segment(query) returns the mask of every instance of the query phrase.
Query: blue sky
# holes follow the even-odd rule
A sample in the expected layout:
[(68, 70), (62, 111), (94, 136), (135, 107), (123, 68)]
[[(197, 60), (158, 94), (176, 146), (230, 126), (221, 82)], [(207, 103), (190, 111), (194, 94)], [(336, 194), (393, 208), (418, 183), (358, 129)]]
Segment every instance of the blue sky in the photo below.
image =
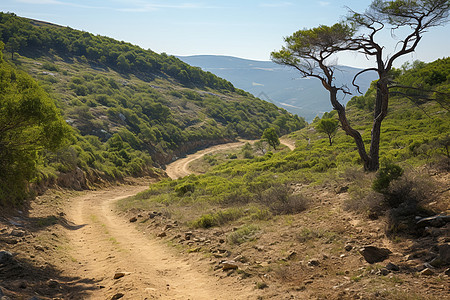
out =
[[(126, 41), (157, 52), (164, 52), (174, 55), (187, 55), (206, 54), (227, 55), (256, 60), (270, 60), (270, 51), (279, 50), (283, 44), (283, 38), (300, 29), (315, 27), (322, 24), (331, 25), (338, 21), (347, 12), (345, 5), (360, 13), (370, 4), (371, 0), (349, 0), (343, 1), (325, 0), (321, 1), (313, 0), (230, 0), (226, 1), (214, 0), (92, 0), (1, 0), (0, 11), (13, 12), (20, 16), (42, 20)], [(406, 60), (416, 60), (431, 61), (441, 57), (448, 56), (450, 51), (449, 26), (433, 28), (423, 38), (415, 54), (410, 55), (399, 61), (399, 65)], [(339, 64), (362, 67), (371, 65), (365, 58), (353, 55), (343, 55), (338, 59)], [(386, 40), (392, 40), (387, 35)]]

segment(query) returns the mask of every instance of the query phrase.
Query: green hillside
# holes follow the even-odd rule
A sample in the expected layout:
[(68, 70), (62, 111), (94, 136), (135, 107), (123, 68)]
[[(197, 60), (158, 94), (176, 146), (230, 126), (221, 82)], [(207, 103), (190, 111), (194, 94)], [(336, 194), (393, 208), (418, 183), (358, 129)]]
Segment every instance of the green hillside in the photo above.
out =
[[(275, 153), (261, 151), (261, 147), (248, 145), (235, 156), (243, 159), (229, 159), (224, 163), (216, 165), (218, 156), (205, 156), (205, 163), (211, 165), (210, 171), (203, 175), (196, 176), (192, 175), (175, 181), (169, 180), (151, 186), (148, 191), (136, 196), (134, 200), (125, 200), (123, 205), (149, 209), (157, 209), (161, 203), (170, 204), (173, 210), (188, 205), (196, 208), (187, 220), (185, 215), (183, 220), (192, 226), (209, 227), (250, 216), (263, 214), (264, 218), (274, 214), (292, 214), (304, 209), (309, 201), (291, 187), (302, 185), (310, 187), (346, 184), (355, 197), (352, 206), (363, 212), (368, 213), (374, 209), (373, 203), (365, 202), (365, 197), (372, 192), (371, 185), (372, 176), (363, 173), (361, 161), (352, 138), (346, 135), (342, 130), (338, 131), (331, 146), (327, 135), (315, 129), (320, 119), (316, 118), (313, 123), (301, 130), (287, 136), (296, 141), (296, 149), (291, 152), (284, 150)], [(390, 111), (382, 127), (381, 155), (382, 169), (394, 165), (398, 165), (411, 173), (414, 169), (425, 167), (445, 171), (450, 170), (450, 158), (449, 154), (450, 142), (450, 106), (448, 94), (450, 86), (450, 57), (429, 64), (416, 63), (407, 71), (396, 70), (397, 81), (422, 90), (408, 89), (397, 89), (391, 93), (403, 96), (393, 96), (390, 105)], [(365, 141), (370, 140), (371, 111), (375, 98), (375, 89), (373, 85), (364, 96), (354, 97), (348, 104), (347, 108), (349, 119), (361, 133)], [(399, 202), (410, 201), (411, 191), (404, 190)], [(322, 118), (337, 118), (336, 112), (325, 113)], [(247, 213), (238, 212), (233, 208), (247, 206)], [(384, 200), (379, 200), (375, 206), (383, 206)], [(216, 207), (219, 203), (222, 209), (219, 213)], [(229, 214), (233, 216), (223, 217)]]
[[(18, 17), (13, 14), (0, 13), (0, 35), (5, 47), (5, 57), (12, 65), (34, 77), (55, 102), (66, 122), (75, 129), (72, 135), (72, 145), (56, 152), (40, 151), (41, 157), (37, 182), (59, 182), (60, 184), (85, 188), (96, 181), (120, 179), (128, 175), (138, 176), (155, 173), (154, 167), (158, 167), (197, 148), (228, 141), (238, 138), (259, 138), (266, 127), (275, 127), (280, 135), (300, 129), (306, 125), (303, 119), (234, 87), (228, 82), (212, 74), (190, 66), (171, 56), (160, 54), (126, 43), (69, 28)], [(81, 171), (86, 175), (76, 183), (60, 180), (62, 174), (72, 174)]]

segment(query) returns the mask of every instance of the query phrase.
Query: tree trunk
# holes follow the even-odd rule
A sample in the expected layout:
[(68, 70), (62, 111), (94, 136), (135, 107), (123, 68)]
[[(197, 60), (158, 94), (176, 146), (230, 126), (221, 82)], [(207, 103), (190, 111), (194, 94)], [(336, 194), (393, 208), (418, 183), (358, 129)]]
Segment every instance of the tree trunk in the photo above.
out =
[(370, 160), (367, 165), (365, 163), (365, 169), (368, 171), (377, 171), (379, 168), (379, 156), (381, 133), (381, 125), (383, 121), (387, 114), (389, 96), (387, 72), (383, 73), (381, 77), (377, 83), (377, 91), (374, 112), (373, 116), (374, 120), (371, 133), (371, 141), (370, 150), (369, 154)]
[(334, 108), (338, 113), (339, 120), (341, 124), (342, 128), (349, 136), (353, 137), (357, 147), (359, 155), (362, 160), (364, 164), (364, 169), (367, 171), (372, 171), (371, 167), (373, 163), (371, 157), (367, 154), (363, 140), (361, 134), (356, 130), (351, 127), (346, 117), (345, 107), (341, 105), (337, 99), (337, 90), (338, 89), (334, 88), (329, 89), (330, 96), (330, 100)]

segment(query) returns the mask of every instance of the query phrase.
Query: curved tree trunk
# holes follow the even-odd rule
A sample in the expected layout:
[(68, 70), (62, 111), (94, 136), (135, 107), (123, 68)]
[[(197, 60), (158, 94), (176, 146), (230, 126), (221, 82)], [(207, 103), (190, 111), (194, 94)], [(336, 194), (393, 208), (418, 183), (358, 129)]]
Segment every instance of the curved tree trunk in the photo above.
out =
[[(371, 157), (367, 153), (365, 147), (364, 142), (361, 135), (358, 131), (351, 127), (348, 121), (346, 116), (345, 107), (341, 105), (337, 99), (337, 88), (332, 87), (331, 89), (328, 89), (330, 94), (330, 100), (334, 108), (338, 113), (339, 120), (341, 124), (342, 128), (349, 136), (353, 137), (357, 147), (359, 155), (362, 160), (364, 164), (364, 169), (367, 171), (375, 171), (370, 167), (373, 165), (373, 161)], [(378, 168), (374, 169), (377, 170)]]

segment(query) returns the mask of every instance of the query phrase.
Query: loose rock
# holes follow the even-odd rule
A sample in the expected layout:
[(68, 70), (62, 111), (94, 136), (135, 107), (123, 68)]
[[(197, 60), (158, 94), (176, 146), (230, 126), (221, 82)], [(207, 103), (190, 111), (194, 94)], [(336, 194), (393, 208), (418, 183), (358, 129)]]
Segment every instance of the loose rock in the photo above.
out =
[(47, 283), (50, 288), (57, 288), (59, 284), (58, 281), (54, 280), (49, 280)]
[(5, 265), (11, 262), (13, 257), (11, 253), (7, 251), (0, 251), (0, 264)]
[(390, 262), (386, 265), (386, 269), (388, 270), (395, 271), (399, 271), (399, 267), (396, 265)]
[(116, 300), (121, 298), (125, 296), (124, 295), (123, 293), (117, 293), (110, 299), (112, 300)]
[(113, 279), (119, 279), (123, 277), (129, 273), (123, 272), (116, 272), (114, 275)]
[(424, 275), (429, 276), (434, 274), (434, 271), (428, 268), (425, 268), (424, 270), (419, 273), (422, 275)]
[(156, 235), (158, 236), (156, 237), (161, 237), (159, 238), (166, 237), (167, 236), (166, 232), (162, 232)]
[(450, 216), (437, 215), (435, 216), (424, 218), (419, 219), (416, 224), (419, 226), (424, 226), (422, 227), (429, 226), (436, 227), (440, 227), (444, 226), (447, 222), (450, 222)]
[(391, 253), (392, 253), (389, 249), (385, 248), (381, 248), (373, 246), (365, 246), (359, 250), (360, 253), (368, 263), (372, 264), (377, 262), (381, 262), (388, 258)]
[(10, 235), (12, 236), (19, 237), (23, 237), (25, 235), (25, 231), (21, 230), (20, 230), (15, 229), (11, 231)]
[(235, 261), (223, 261), (221, 264), (223, 272), (224, 271), (225, 271), (233, 269), (238, 269), (238, 266)]
[(309, 261), (308, 262), (308, 266), (319, 266), (320, 264), (321, 263), (317, 260), (313, 259)]
[(349, 244), (345, 245), (344, 249), (347, 251), (351, 251), (353, 248), (353, 246)]
[(131, 217), (133, 218), (129, 218), (131, 219), (128, 221), (132, 223), (137, 221), (137, 218), (135, 217)]

